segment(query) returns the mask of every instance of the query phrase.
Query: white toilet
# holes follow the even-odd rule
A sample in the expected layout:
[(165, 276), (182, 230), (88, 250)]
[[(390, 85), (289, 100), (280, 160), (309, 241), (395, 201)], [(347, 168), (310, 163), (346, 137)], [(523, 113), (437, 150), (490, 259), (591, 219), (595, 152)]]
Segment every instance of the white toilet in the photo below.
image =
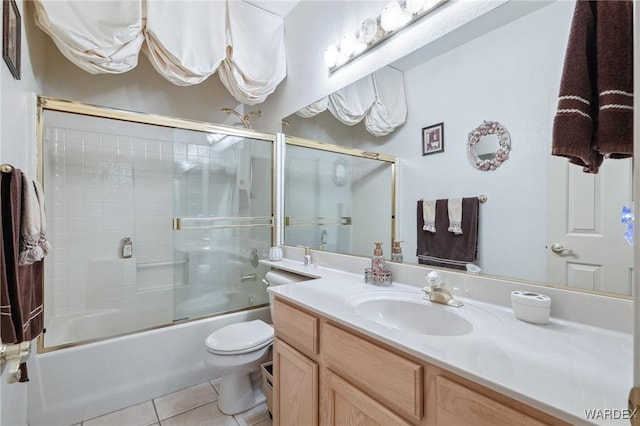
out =
[[(273, 326), (261, 320), (252, 321), (230, 324), (219, 329), (208, 336), (205, 343), (208, 352), (206, 362), (217, 370), (222, 372), (219, 385), (218, 407), (224, 414), (231, 415), (246, 411), (259, 403), (260, 399), (254, 393), (250, 377), (251, 373), (259, 371), (261, 364), (267, 361), (271, 355), (270, 350), (274, 334)], [(265, 277), (271, 286), (303, 281), (311, 279), (300, 275), (283, 271), (269, 271)], [(273, 316), (273, 298), (270, 293), (270, 307)]]

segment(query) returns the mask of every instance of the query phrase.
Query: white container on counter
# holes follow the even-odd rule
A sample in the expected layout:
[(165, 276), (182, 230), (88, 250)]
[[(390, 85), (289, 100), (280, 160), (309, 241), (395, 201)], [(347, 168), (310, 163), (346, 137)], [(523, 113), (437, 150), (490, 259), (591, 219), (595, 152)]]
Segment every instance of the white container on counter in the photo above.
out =
[(512, 308), (516, 317), (517, 318), (523, 321), (536, 324), (546, 324), (549, 320), (551, 301), (550, 297), (546, 295), (538, 293), (526, 291), (512, 291), (511, 296)]

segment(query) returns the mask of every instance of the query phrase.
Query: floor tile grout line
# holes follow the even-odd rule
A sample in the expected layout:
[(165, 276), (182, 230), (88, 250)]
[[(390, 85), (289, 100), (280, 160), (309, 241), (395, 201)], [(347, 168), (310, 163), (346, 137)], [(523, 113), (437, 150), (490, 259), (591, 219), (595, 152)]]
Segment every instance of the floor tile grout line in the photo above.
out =
[[(197, 409), (209, 404), (217, 404), (217, 398), (211, 401), (205, 402), (196, 406), (190, 408), (190, 409), (177, 413), (166, 418), (161, 420), (159, 416), (159, 414), (156, 409), (156, 415), (158, 419), (158, 423), (189, 412), (193, 410)], [(214, 392), (214, 396), (217, 396), (217, 392), (211, 383), (209, 382), (212, 387)], [(155, 403), (155, 400), (153, 401), (154, 405), (154, 408), (156, 408)], [(155, 399), (161, 398), (162, 397), (159, 397)], [(194, 385), (197, 386), (199, 385)], [(189, 388), (184, 388), (187, 389)], [(167, 395), (162, 395), (165, 396)]]
[[(182, 412), (177, 413), (162, 420), (161, 421), (156, 402), (157, 399), (170, 394), (163, 395), (159, 397), (150, 399), (139, 404), (147, 402), (151, 402), (154, 412), (156, 418), (155, 422), (149, 424), (148, 426), (155, 424), (161, 425), (163, 421), (182, 415), (207, 405), (210, 404), (218, 404), (217, 398), (219, 395), (214, 383), (213, 380), (207, 380), (212, 389), (214, 400), (200, 404)], [(228, 418), (233, 420), (235, 426), (240, 426), (244, 424), (248, 425), (247, 421), (240, 422), (236, 416), (237, 415), (227, 415), (222, 413), (224, 417)], [(78, 426), (85, 426), (86, 422), (93, 419), (87, 419), (75, 424)], [(108, 415), (122, 410), (118, 410), (104, 415)], [(266, 418), (257, 422), (251, 424), (256, 424), (266, 419)]]
[(151, 400), (156, 417), (157, 422), (156, 423), (160, 424), (160, 420), (159, 415), (156, 404), (155, 399), (151, 399)]
[[(215, 401), (212, 401), (205, 403), (189, 409), (180, 413), (174, 415), (166, 418), (161, 421), (165, 421), (171, 419), (175, 417), (184, 415), (185, 414), (210, 404), (217, 404), (217, 402)], [(223, 416), (219, 416), (222, 417), (232, 417), (233, 419), (233, 416), (229, 416), (223, 413)]]

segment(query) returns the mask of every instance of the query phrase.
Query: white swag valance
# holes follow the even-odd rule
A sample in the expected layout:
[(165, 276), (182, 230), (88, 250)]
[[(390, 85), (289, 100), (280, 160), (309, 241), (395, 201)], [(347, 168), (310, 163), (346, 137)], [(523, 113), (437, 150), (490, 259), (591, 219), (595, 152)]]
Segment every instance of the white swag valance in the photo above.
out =
[(158, 0), (61, 1), (57, 0), (34, 0), (36, 24), (51, 37), (64, 56), (82, 69), (92, 74), (107, 73), (123, 73), (137, 66), (138, 56), (141, 48), (158, 72), (176, 85), (191, 85), (200, 83), (217, 71), (223, 84), (238, 101), (250, 105), (263, 102), (286, 76), (286, 57), (284, 43), (284, 27), (282, 18), (239, 0), (220, 0), (212, 1), (190, 0), (172, 1)]
[(391, 67), (386, 67), (319, 100), (296, 112), (298, 116), (306, 118), (312, 117), (328, 109), (336, 119), (349, 126), (355, 125), (364, 119), (365, 129), (370, 133), (377, 136), (383, 136), (392, 132), (406, 121), (407, 111), (403, 73)]

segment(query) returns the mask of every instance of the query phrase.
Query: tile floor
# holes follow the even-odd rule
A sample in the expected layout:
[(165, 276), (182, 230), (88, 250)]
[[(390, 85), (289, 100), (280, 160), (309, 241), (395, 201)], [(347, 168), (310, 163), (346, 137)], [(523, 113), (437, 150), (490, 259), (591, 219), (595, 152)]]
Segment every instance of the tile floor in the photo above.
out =
[(266, 401), (252, 409), (234, 416), (228, 416), (219, 411), (216, 401), (218, 396), (214, 382), (205, 382), (198, 385), (169, 394), (111, 413), (85, 421), (73, 426), (271, 426), (272, 422), (269, 416)]

